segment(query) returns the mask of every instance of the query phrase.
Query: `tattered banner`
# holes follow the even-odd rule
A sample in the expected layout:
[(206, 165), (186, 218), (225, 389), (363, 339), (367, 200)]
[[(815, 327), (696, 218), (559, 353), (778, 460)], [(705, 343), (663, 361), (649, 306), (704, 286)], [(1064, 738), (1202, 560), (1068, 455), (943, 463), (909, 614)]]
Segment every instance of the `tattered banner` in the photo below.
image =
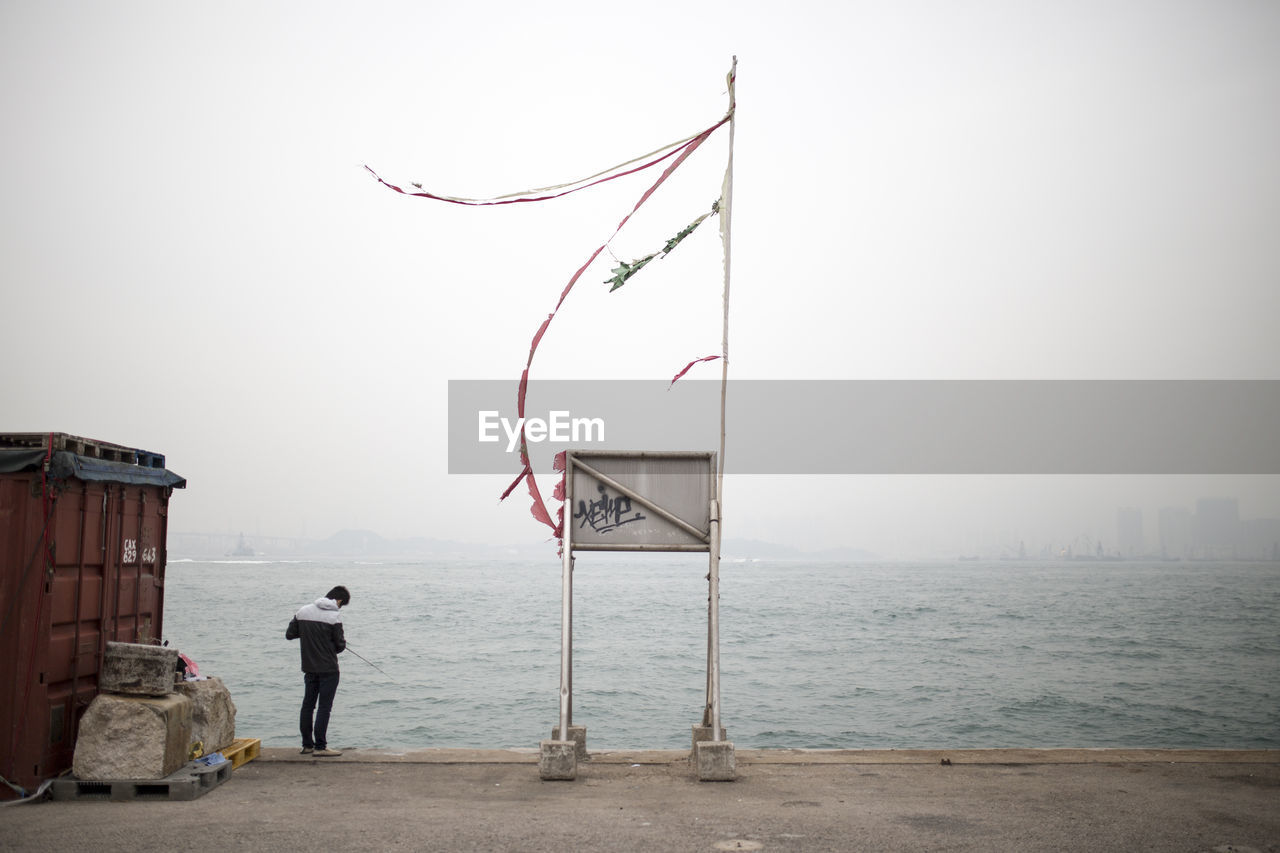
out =
[[(465, 198), (430, 192), (414, 181), (411, 191), (385, 180), (367, 165), (365, 167), (381, 185), (403, 195), (469, 206), (484, 206), (549, 201), (669, 162), (659, 177), (644, 191), (607, 240), (597, 247), (569, 279), (553, 309), (538, 327), (532, 339), (526, 364), (519, 381), (517, 397), (517, 413), (521, 423), (519, 450), (522, 470), (499, 498), (504, 501), (524, 480), (533, 503), (531, 509), (533, 517), (550, 528), (558, 539), (563, 539), (563, 483), (558, 485), (553, 496), (561, 505), (554, 523), (540, 492), (528, 454), (524, 423), (529, 374), (536, 351), (549, 326), (578, 280), (639, 209), (676, 169), (718, 129), (730, 121), (734, 113), (733, 87), (735, 72), (729, 72), (730, 106), (728, 112), (717, 122), (699, 133), (576, 181), (521, 191), (489, 198)], [(719, 212), (720, 199), (709, 212), (699, 217), (670, 239), (662, 250), (613, 270), (612, 289), (616, 289), (656, 256), (668, 254), (709, 216)], [(692, 362), (673, 379), (673, 383), (697, 363), (720, 357), (709, 356)], [(563, 470), (563, 462), (557, 457), (557, 470)]]

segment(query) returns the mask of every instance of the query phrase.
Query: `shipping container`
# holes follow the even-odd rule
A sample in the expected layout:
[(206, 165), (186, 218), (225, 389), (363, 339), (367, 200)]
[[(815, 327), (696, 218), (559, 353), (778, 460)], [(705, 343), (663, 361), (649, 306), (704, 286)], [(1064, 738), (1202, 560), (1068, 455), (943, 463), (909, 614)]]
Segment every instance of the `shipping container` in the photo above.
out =
[(30, 792), (42, 782), (71, 767), (79, 719), (98, 691), (98, 677), (107, 641), (158, 643), (162, 633), (168, 502), (173, 489), (186, 487), (186, 480), (167, 470), (161, 454), (60, 433), (0, 433), (0, 660), (0, 777), (0, 798), (18, 797), (16, 787)]

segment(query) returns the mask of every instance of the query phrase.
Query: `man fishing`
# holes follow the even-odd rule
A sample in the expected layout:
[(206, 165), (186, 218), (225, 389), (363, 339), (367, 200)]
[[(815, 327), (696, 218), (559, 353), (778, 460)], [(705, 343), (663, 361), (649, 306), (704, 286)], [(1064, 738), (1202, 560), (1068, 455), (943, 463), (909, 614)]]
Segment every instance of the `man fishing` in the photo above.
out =
[(301, 753), (319, 756), (340, 756), (341, 751), (328, 748), (327, 729), (333, 702), (339, 682), (339, 667), (337, 657), (346, 647), (340, 609), (350, 603), (350, 594), (344, 586), (336, 586), (324, 596), (298, 610), (286, 629), (286, 640), (301, 639), (301, 668), (304, 673), (304, 698), (300, 713)]

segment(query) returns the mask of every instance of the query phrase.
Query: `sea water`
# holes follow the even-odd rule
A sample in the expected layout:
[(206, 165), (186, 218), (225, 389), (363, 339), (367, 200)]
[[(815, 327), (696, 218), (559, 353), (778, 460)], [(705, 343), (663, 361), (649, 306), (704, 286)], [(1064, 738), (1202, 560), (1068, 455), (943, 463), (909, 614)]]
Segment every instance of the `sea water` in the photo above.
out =
[[(821, 563), (762, 561), (721, 564), (721, 720), (739, 748), (879, 748), (1081, 747), (1280, 748), (1280, 563), (1087, 562)], [(357, 748), (535, 747), (558, 722), (561, 564), (552, 556), (546, 561), (173, 560), (168, 564), (163, 622), (164, 638), (228, 685), (237, 708), (237, 734), (277, 747), (298, 744), (297, 719), (302, 690), (298, 645), (283, 637), (292, 613), (340, 583), (351, 589), (352, 603), (342, 611), (348, 645), (374, 665), (344, 653), (329, 743)], [(707, 557), (583, 554), (575, 562), (573, 612), (573, 723), (587, 726), (590, 748), (683, 748), (702, 717), (707, 679)]]

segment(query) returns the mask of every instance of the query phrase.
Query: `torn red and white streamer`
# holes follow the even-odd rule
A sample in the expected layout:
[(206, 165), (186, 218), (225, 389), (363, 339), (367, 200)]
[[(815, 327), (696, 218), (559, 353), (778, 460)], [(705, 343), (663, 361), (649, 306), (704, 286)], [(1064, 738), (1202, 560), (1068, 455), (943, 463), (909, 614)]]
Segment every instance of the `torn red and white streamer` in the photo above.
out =
[[(599, 245), (569, 279), (553, 309), (539, 326), (532, 339), (526, 364), (519, 381), (517, 397), (517, 412), (521, 425), (519, 449), (521, 472), (500, 496), (504, 501), (524, 480), (532, 500), (531, 513), (535, 519), (549, 527), (557, 539), (563, 540), (564, 520), (564, 488), (563, 475), (552, 497), (561, 504), (554, 522), (543, 499), (529, 458), (524, 425), (529, 374), (536, 351), (551, 323), (579, 279), (638, 210), (686, 159), (719, 128), (729, 122), (733, 115), (732, 100), (730, 110), (717, 122), (699, 133), (613, 167), (573, 182), (521, 191), (485, 199), (457, 197), (430, 192), (415, 183), (412, 190), (390, 183), (366, 165), (366, 169), (385, 187), (404, 195), (463, 205), (482, 206), (549, 201), (669, 162), (659, 177), (644, 191), (607, 240)], [(696, 363), (720, 357), (709, 356), (693, 361), (673, 379), (673, 383)], [(558, 470), (563, 471), (563, 455), (557, 457)], [(731, 92), (733, 81), (731, 74), (729, 82)]]

